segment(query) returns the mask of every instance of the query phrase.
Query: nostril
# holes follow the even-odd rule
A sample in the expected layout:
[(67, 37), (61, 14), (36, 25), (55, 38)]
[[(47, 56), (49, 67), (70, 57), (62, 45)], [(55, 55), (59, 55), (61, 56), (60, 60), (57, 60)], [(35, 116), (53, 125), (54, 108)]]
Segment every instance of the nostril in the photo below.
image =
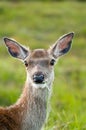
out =
[(38, 74), (33, 75), (33, 81), (36, 83), (42, 83), (44, 80), (44, 75), (42, 74), (36, 73)]

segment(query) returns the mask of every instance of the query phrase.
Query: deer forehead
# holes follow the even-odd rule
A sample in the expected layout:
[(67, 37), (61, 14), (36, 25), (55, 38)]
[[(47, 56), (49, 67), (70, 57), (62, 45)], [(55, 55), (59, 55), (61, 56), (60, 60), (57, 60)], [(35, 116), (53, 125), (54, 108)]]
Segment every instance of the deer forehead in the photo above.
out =
[(37, 49), (30, 51), (30, 53), (28, 57), (26, 59), (27, 61), (32, 60), (36, 61), (37, 59), (37, 61), (40, 60), (48, 60), (48, 62), (50, 58), (51, 60), (51, 57), (48, 51), (44, 49)]
[(36, 49), (32, 51), (30, 57), (34, 59), (37, 58), (44, 58), (48, 57), (49, 59), (49, 54), (47, 50), (41, 49)]

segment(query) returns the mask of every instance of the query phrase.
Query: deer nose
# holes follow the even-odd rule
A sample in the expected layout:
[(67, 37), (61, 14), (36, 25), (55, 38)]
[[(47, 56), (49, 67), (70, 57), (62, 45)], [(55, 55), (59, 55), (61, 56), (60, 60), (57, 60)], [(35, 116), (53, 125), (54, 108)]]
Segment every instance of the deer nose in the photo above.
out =
[(33, 75), (33, 81), (38, 84), (43, 83), (44, 79), (44, 73), (43, 75), (40, 71), (40, 73), (37, 73)]

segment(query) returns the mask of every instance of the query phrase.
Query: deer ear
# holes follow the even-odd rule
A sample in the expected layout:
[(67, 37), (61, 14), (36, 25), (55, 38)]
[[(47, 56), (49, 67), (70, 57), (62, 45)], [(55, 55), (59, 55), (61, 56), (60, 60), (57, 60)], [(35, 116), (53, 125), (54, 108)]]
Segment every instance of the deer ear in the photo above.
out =
[(4, 38), (4, 40), (6, 47), (7, 47), (10, 54), (12, 56), (16, 58), (18, 58), (24, 60), (29, 54), (29, 50), (24, 47), (15, 41), (11, 39), (8, 38)]
[(49, 50), (51, 54), (52, 54), (54, 58), (58, 58), (58, 57), (67, 53), (70, 49), (72, 41), (74, 35), (73, 31), (72, 33), (67, 33), (69, 34), (64, 35), (58, 39), (54, 45), (52, 46), (51, 47)]

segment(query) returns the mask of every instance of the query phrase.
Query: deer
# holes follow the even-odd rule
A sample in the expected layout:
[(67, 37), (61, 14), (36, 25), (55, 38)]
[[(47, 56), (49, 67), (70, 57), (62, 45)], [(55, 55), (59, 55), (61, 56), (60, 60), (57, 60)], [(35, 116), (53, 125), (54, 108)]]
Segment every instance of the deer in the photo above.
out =
[(20, 60), (25, 64), (26, 70), (26, 75), (27, 75), (25, 84), (23, 90), (22, 94), (21, 94), (19, 99), (13, 104), (9, 106), (5, 107), (0, 107), (0, 130), (40, 130), (43, 128), (47, 115), (48, 107), (48, 103), (51, 96), (52, 90), (52, 84), (54, 80), (54, 67), (56, 63), (61, 56), (65, 54), (70, 50), (72, 41), (74, 36), (74, 35), (73, 31), (62, 36), (48, 49), (37, 49), (31, 50), (28, 48), (22, 45), (15, 40), (7, 37), (4, 37), (4, 42), (8, 51), (11, 56)]

